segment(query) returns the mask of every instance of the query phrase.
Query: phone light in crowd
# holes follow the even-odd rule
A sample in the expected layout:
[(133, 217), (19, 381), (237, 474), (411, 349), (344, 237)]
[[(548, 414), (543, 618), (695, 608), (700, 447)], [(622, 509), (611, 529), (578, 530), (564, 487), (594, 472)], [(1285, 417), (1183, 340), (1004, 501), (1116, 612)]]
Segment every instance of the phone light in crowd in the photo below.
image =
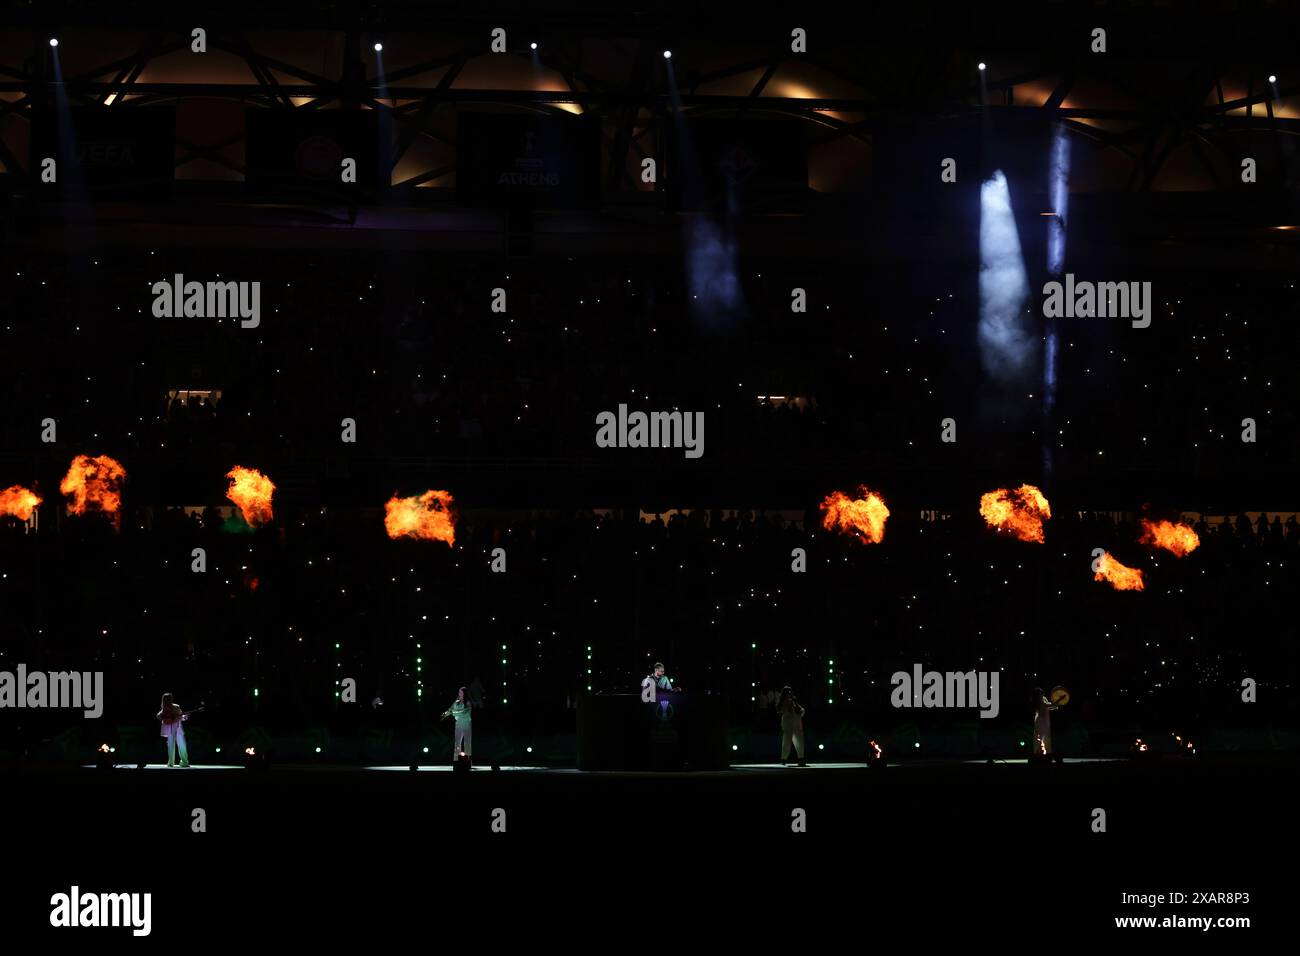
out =
[(249, 756), (255, 756), (255, 748), (250, 746), (250, 747), (245, 748), (245, 754)]
[(530, 45), (530, 49), (536, 51), (539, 45), (535, 42), (531, 42)]
[(914, 749), (919, 749), (921, 745), (920, 745), (919, 741), (915, 742), (914, 743)]
[(1271, 84), (1275, 84), (1277, 82), (1277, 78), (1275, 74), (1270, 74), (1267, 81)]
[(376, 42), (373, 47), (374, 51), (378, 53), (383, 51), (383, 47), (382, 43)]
[(739, 748), (737, 744), (732, 744), (730, 749), (734, 752), (737, 752)]
[(426, 746), (422, 748), (422, 752), (427, 754), (429, 752), (429, 748)]
[(110, 753), (113, 749), (106, 743), (100, 745), (99, 752), (104, 753)]
[(322, 752), (322, 748), (318, 746), (315, 749), (315, 753), (319, 754)]
[(52, 47), (58, 47), (59, 43), (58, 39), (52, 36), (49, 40), (49, 45)]
[(671, 50), (663, 50), (663, 57), (666, 59), (671, 59), (672, 55)]
[(819, 751), (824, 751), (825, 749), (825, 745), (823, 744), (819, 744), (818, 747)]
[(986, 70), (986, 64), (982, 61), (978, 63), (978, 70), (982, 72)]

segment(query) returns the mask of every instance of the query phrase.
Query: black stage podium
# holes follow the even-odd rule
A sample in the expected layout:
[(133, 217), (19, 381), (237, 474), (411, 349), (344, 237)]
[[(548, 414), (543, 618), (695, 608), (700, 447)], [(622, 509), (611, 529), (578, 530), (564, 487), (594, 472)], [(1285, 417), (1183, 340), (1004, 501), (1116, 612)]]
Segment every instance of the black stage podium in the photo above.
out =
[(725, 698), (718, 695), (658, 691), (655, 703), (643, 701), (639, 694), (588, 696), (580, 699), (578, 710), (578, 770), (719, 770), (728, 767), (727, 734), (727, 710)]

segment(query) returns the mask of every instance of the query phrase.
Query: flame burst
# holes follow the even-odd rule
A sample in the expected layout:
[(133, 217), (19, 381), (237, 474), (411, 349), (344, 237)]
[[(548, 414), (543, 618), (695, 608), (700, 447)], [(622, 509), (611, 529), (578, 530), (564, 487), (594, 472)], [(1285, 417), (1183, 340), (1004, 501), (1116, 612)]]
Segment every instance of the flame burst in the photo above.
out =
[(231, 480), (226, 497), (239, 507), (246, 522), (253, 528), (273, 520), (272, 499), (276, 486), (269, 478), (256, 470), (236, 466), (225, 476)]
[(68, 507), (71, 513), (81, 515), (90, 510), (99, 510), (114, 516), (119, 511), (121, 503), (121, 486), (126, 477), (126, 470), (119, 462), (107, 456), (90, 457), (85, 455), (79, 455), (74, 458), (67, 474), (60, 484), (61, 494), (73, 498)]
[(438, 540), (446, 542), (450, 546), (454, 545), (455, 527), (455, 513), (452, 508), (453, 498), (449, 491), (429, 490), (416, 497), (400, 498), (395, 496), (386, 503), (385, 526), (389, 538), (409, 537), (421, 540)]
[(1170, 551), (1177, 557), (1184, 557), (1199, 546), (1199, 537), (1193, 528), (1187, 525), (1163, 520), (1154, 522), (1143, 518), (1141, 523), (1142, 529), (1140, 543), (1147, 544)]
[(1093, 579), (1099, 581), (1107, 581), (1117, 590), (1135, 590), (1140, 591), (1145, 589), (1143, 574), (1141, 570), (1123, 565), (1107, 552), (1103, 552), (1098, 561), (1098, 566)]
[(1037, 487), (1027, 484), (1015, 489), (997, 489), (981, 496), (980, 511), (988, 526), (1000, 532), (1005, 531), (1022, 541), (1044, 543), (1043, 520), (1051, 518), (1049, 503)]
[(0, 491), (0, 516), (11, 515), (23, 521), (29, 521), (34, 510), (43, 500), (31, 490), (15, 485)]
[(855, 499), (837, 490), (825, 498), (821, 505), (824, 528), (854, 535), (865, 543), (880, 543), (883, 539), (886, 521), (890, 513), (882, 498), (864, 486), (859, 486), (858, 493), (860, 497)]

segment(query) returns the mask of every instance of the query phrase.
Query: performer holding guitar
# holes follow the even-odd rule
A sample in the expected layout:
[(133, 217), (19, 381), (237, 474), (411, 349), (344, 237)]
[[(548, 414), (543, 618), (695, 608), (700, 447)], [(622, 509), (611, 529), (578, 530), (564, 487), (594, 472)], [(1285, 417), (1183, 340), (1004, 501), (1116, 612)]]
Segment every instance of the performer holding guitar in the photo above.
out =
[(161, 708), (157, 715), (161, 723), (161, 735), (167, 739), (168, 757), (168, 768), (176, 767), (176, 753), (179, 747), (181, 768), (189, 768), (188, 752), (182, 723), (192, 714), (202, 712), (204, 706), (184, 713), (175, 702), (171, 693), (163, 693), (161, 703)]

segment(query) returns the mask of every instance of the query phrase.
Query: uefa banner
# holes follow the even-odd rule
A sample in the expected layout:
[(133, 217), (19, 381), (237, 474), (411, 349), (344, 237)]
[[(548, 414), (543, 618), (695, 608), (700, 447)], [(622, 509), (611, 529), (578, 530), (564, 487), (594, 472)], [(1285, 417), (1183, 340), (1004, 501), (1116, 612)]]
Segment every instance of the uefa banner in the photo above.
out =
[(391, 133), (385, 135), (377, 110), (248, 109), (246, 113), (246, 183), (249, 194), (261, 198), (309, 199), (343, 201), (372, 201), (382, 195), (387, 183)]
[[(30, 170), (40, 181), (39, 194), (73, 195), (82, 194), (95, 198), (168, 196), (174, 178), (176, 113), (173, 107), (96, 107), (71, 108), (64, 117), (50, 108), (36, 112), (33, 123)], [(49, 179), (49, 159), (54, 161), (54, 179)]]
[(501, 206), (552, 209), (594, 208), (600, 201), (600, 128), (595, 116), (535, 116), (464, 112), (457, 117), (457, 201), (465, 206)]

